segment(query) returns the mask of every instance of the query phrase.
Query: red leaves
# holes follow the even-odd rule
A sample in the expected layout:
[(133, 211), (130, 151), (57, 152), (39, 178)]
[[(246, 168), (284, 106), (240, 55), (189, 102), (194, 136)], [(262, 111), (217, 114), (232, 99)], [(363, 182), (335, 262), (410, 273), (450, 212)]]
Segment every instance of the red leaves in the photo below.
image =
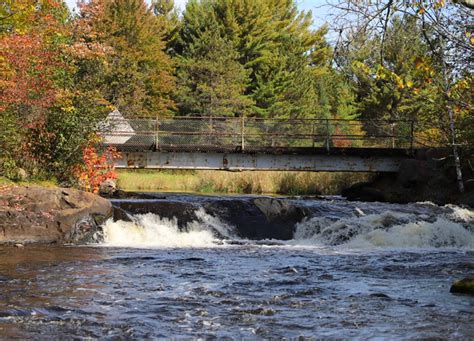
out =
[(82, 188), (86, 191), (96, 193), (99, 191), (100, 184), (105, 181), (111, 179), (116, 179), (117, 175), (115, 171), (115, 166), (114, 161), (122, 156), (118, 153), (114, 147), (109, 147), (101, 154), (97, 152), (96, 148), (90, 146), (83, 149), (83, 156), (84, 164), (76, 172), (76, 176)]
[(11, 105), (23, 105), (40, 108), (47, 108), (54, 104), (56, 96), (56, 86), (54, 83), (54, 74), (61, 63), (56, 52), (48, 49), (45, 45), (42, 37), (34, 33), (24, 35), (14, 34), (0, 39), (0, 83), (0, 110), (4, 110)]

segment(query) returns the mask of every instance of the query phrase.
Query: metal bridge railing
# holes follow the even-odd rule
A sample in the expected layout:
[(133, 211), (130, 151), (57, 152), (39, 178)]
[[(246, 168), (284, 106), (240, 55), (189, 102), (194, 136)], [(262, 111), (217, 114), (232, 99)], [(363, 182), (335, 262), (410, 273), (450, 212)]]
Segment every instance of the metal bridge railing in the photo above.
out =
[(328, 151), (335, 147), (356, 148), (391, 148), (414, 149), (414, 122), (409, 120), (386, 121), (380, 120), (306, 119), (278, 119), (211, 117), (182, 117), (158, 118), (153, 119), (149, 118), (139, 119), (117, 119), (109, 121), (104, 125), (103, 134), (105, 144), (114, 145), (123, 150), (165, 150), (188, 151), (214, 151), (218, 150), (233, 151), (255, 151), (291, 148), (324, 148)]

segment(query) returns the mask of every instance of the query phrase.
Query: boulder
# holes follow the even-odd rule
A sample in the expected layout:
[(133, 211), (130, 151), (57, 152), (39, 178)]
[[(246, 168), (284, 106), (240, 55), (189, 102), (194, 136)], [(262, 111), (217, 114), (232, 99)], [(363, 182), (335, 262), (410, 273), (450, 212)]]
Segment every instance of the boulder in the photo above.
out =
[(451, 294), (452, 293), (456, 293), (473, 295), (474, 297), (474, 277), (467, 277), (465, 278), (457, 281), (453, 283), (450, 289)]
[(57, 188), (47, 188), (39, 186), (32, 185), (28, 186), (10, 186), (0, 189), (0, 243), (30, 243), (34, 242), (47, 243), (83, 243), (99, 238), (99, 227), (106, 219), (112, 215), (112, 207), (109, 201), (94, 194), (73, 189)]
[(115, 180), (109, 179), (100, 184), (99, 190), (99, 194), (102, 196), (107, 197), (112, 197), (117, 190), (117, 185)]
[(17, 171), (17, 179), (20, 181), (26, 181), (28, 178), (28, 174), (24, 169), (20, 168)]

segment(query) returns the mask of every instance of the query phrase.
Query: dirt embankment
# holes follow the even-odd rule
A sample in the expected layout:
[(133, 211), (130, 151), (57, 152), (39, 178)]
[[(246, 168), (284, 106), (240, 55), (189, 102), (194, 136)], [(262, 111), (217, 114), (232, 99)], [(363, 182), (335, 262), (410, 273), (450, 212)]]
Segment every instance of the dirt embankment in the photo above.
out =
[(109, 201), (96, 195), (73, 189), (59, 188), (49, 188), (33, 185), (27, 186), (8, 186), (0, 187), (0, 243), (82, 243), (94, 240), (99, 225), (106, 219), (112, 215), (112, 207)]

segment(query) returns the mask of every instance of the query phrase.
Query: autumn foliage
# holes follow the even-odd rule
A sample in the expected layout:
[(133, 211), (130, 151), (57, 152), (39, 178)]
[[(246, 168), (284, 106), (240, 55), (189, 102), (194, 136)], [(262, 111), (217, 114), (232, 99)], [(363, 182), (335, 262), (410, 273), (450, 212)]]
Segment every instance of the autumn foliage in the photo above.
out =
[(80, 186), (83, 190), (95, 193), (98, 193), (101, 183), (107, 180), (113, 180), (117, 178), (117, 174), (115, 170), (115, 165), (114, 161), (120, 157), (120, 155), (114, 147), (109, 147), (102, 152), (98, 152), (94, 146), (89, 146), (83, 149), (83, 159), (84, 163), (76, 169), (76, 176)]
[(23, 35), (12, 35), (4, 37), (0, 41), (2, 48), (0, 52), (0, 68), (2, 75), (0, 79), (0, 110), (4, 110), (11, 105), (20, 105), (42, 109), (50, 107), (55, 102), (56, 92), (56, 87), (54, 83), (53, 76), (55, 72), (61, 65), (58, 54), (48, 48), (43, 42), (44, 38), (37, 34), (32, 34)]

